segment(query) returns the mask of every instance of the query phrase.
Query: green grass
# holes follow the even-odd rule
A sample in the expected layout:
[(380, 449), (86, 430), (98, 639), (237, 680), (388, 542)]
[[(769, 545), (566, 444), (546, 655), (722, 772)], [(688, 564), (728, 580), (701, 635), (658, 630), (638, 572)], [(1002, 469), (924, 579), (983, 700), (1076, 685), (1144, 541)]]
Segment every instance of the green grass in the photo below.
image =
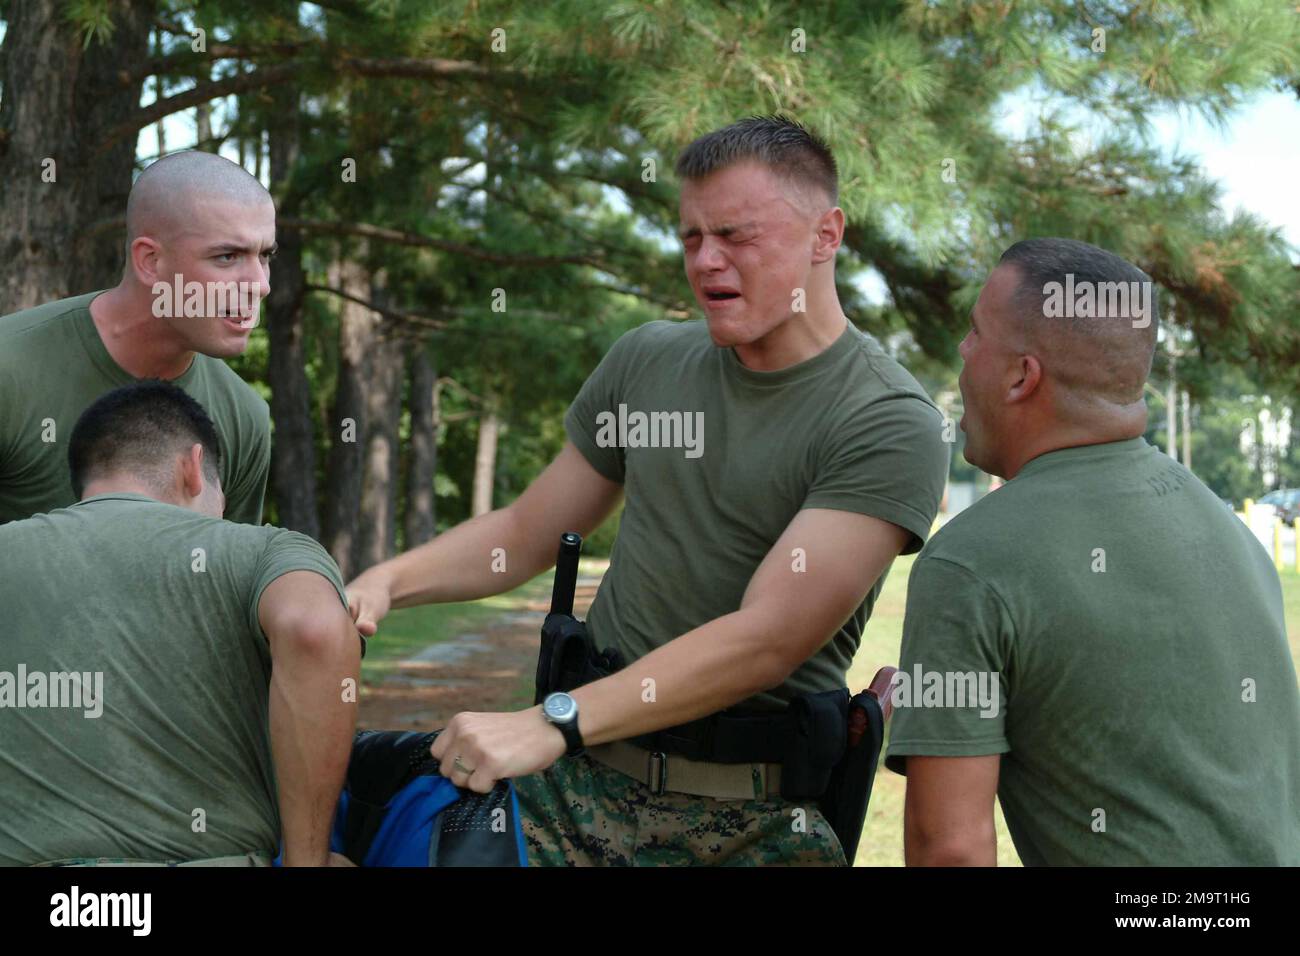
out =
[(1279, 572), (1282, 585), (1285, 617), (1291, 653), (1298, 670), (1300, 670), (1300, 576), (1293, 567)]
[[(473, 602), (424, 606), (395, 610), (384, 618), (377, 636), (370, 639), (362, 670), (363, 686), (383, 679), (404, 659), (431, 645), (481, 630), (504, 613), (522, 611), (530, 602), (549, 599), (551, 576), (548, 572), (507, 593)], [(544, 614), (538, 612), (537, 625), (540, 630)]]

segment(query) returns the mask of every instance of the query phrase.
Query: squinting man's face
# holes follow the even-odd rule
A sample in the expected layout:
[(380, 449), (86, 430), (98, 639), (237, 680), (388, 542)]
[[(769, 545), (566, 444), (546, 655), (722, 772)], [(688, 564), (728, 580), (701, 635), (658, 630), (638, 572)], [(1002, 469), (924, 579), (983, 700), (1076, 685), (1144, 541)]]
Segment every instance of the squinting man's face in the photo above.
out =
[[(194, 198), (189, 219), (177, 233), (160, 242), (161, 248), (155, 261), (157, 280), (172, 288), (179, 273), (183, 286), (197, 281), (205, 288), (203, 315), (174, 314), (165, 318), (187, 350), (221, 358), (242, 354), (259, 317), (260, 303), (270, 291), (270, 260), (275, 250), (275, 210), (272, 201), (253, 204), (206, 198)], [(241, 294), (212, 300), (213, 314), (207, 314), (209, 304), (206, 293), (209, 283), (223, 284), (235, 283)]]
[(820, 214), (801, 207), (801, 197), (772, 172), (758, 163), (746, 162), (727, 167), (698, 180), (684, 180), (680, 195), (680, 235), (683, 243), (686, 274), (694, 295), (705, 315), (713, 342), (722, 347), (752, 344), (771, 333), (793, 315), (796, 289), (808, 290)]
[(999, 475), (1007, 432), (1005, 395), (1017, 376), (1016, 370), (1019, 354), (1009, 333), (1015, 323), (1012, 297), (1017, 287), (1018, 277), (1014, 266), (998, 266), (989, 277), (971, 314), (971, 329), (958, 347), (963, 364), (958, 382), (963, 400), (964, 412), (960, 425), (966, 436), (964, 456), (968, 462), (991, 474)]

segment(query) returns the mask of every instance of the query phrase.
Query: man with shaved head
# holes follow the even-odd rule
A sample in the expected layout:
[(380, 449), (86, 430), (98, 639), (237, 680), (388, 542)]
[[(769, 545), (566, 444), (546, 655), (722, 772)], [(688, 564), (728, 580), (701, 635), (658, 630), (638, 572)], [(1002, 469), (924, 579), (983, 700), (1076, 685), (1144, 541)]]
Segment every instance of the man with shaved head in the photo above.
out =
[(100, 394), (149, 377), (171, 381), (199, 401), (210, 413), (226, 450), (221, 475), (229, 520), (260, 524), (270, 457), (268, 404), (220, 360), (243, 353), (257, 320), (260, 299), (269, 292), (269, 260), (275, 250), (275, 210), (270, 196), (256, 179), (237, 164), (213, 154), (191, 151), (169, 155), (151, 165), (138, 177), (128, 198), (126, 259), (121, 280), (115, 288), (51, 302), (0, 318), (0, 524), (75, 503), (66, 468), (67, 442), (77, 418)]
[(1287, 639), (1279, 581), (1267, 554), (1250, 532), (1190, 471), (1143, 440), (1148, 416), (1142, 391), (1152, 363), (1158, 317), (1151, 279), (1131, 264), (1092, 245), (1065, 239), (1033, 239), (1008, 248), (981, 292), (960, 350), (966, 460), (1008, 483), (950, 521), (924, 548), (912, 568), (887, 767), (907, 774), (904, 847), (909, 865), (995, 864), (994, 798), (999, 798), (1017, 851), (1027, 865), (1298, 865), (1300, 861), (1300, 696)]

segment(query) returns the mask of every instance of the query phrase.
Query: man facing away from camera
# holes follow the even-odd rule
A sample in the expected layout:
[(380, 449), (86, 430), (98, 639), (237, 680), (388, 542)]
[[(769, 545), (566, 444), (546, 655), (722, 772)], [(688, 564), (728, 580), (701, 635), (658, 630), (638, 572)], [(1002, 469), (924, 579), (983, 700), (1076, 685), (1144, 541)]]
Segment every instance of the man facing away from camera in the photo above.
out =
[[(815, 801), (829, 735), (786, 746), (796, 707), (817, 727), (845, 717), (822, 705), (846, 707), (845, 676), (889, 565), (899, 553), (916, 551), (930, 532), (949, 464), (941, 415), (912, 377), (847, 320), (835, 293), (834, 262), (844, 231), (833, 156), (823, 142), (793, 121), (756, 117), (703, 136), (680, 156), (680, 224), (686, 274), (705, 319), (691, 322), (652, 321), (621, 337), (585, 384), (566, 415), (567, 442), (559, 456), (512, 505), (460, 525), (428, 544), (362, 573), (348, 588), (359, 629), (368, 634), (391, 607), (479, 598), (514, 588), (553, 565), (561, 532), (589, 533), (626, 497), (619, 535), (588, 620), (594, 645), (615, 652), (606, 674), (577, 687), (545, 688), (544, 704), (513, 713), (462, 713), (453, 718), (432, 749), (456, 784), (485, 793), (498, 778), (514, 778), (531, 863), (624, 865), (789, 863), (844, 865), (842, 846)], [(494, 553), (506, 557), (505, 573), (494, 573)]]
[(1300, 696), (1287, 638), (1279, 580), (1266, 552), (1243, 523), (1190, 471), (1143, 440), (1148, 415), (1142, 392), (1153, 361), (1158, 316), (1151, 278), (1118, 256), (1082, 242), (1034, 238), (1009, 247), (982, 290), (960, 349), (966, 460), (1008, 482), (950, 521), (920, 552), (911, 574), (887, 766), (906, 774), (905, 849), (908, 864), (991, 865), (997, 861), (992, 802), (999, 798), (1017, 851), (1026, 865), (1300, 865)]
[(265, 188), (238, 164), (206, 152), (188, 151), (168, 155), (146, 168), (131, 188), (126, 211), (127, 245), (122, 280), (112, 289), (59, 300), (0, 317), (0, 524), (75, 503), (66, 468), (68, 438), (80, 414), (99, 396), (114, 388), (150, 377), (170, 381), (196, 398), (212, 417), (224, 450), (221, 475), (229, 520), (260, 524), (270, 461), (269, 407), (223, 360), (241, 354), (256, 323), (260, 299), (269, 293), (269, 260), (275, 248), (275, 209)]
[(0, 644), (0, 865), (269, 865), (282, 839), (284, 865), (350, 865), (329, 853), (329, 833), (352, 748), (361, 642), (348, 613), (339, 569), (317, 542), (294, 531), (222, 521), (221, 450), (215, 426), (198, 403), (176, 386), (153, 380), (113, 390), (93, 403), (78, 420), (69, 441), (70, 482), (79, 500), (71, 506), (0, 526), (0, 593), (6, 617)]

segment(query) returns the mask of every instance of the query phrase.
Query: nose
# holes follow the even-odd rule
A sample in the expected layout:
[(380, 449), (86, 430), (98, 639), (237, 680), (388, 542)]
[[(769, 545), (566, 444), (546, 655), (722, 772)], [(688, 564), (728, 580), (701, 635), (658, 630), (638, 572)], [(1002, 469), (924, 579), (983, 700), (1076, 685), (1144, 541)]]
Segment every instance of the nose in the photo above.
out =
[(259, 256), (255, 261), (252, 274), (247, 279), (254, 293), (260, 301), (270, 294), (270, 274), (271, 268), (269, 262), (263, 262)]
[(694, 268), (700, 272), (713, 272), (726, 268), (727, 261), (720, 244), (714, 237), (704, 236), (694, 256)]
[(964, 363), (965, 362), (967, 354), (971, 347), (971, 338), (974, 332), (968, 332), (959, 345), (958, 352)]

